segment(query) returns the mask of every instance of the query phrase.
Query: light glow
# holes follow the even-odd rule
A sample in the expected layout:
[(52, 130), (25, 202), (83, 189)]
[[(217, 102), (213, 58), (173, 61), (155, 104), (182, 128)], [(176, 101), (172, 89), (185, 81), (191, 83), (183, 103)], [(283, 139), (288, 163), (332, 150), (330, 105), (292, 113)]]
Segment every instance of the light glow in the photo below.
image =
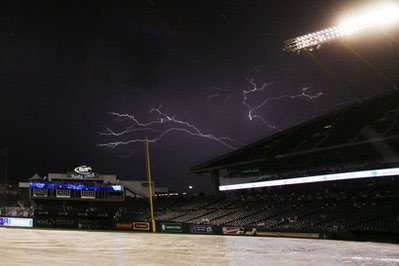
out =
[(380, 6), (376, 6), (364, 11), (357, 15), (352, 16), (341, 20), (339, 26), (350, 31), (353, 30), (370, 27), (371, 26), (383, 25), (383, 26), (398, 22), (399, 18), (399, 6), (395, 5), (391, 3), (392, 4), (387, 4)]
[(346, 36), (374, 27), (384, 27), (395, 24), (399, 26), (399, 5), (391, 3), (387, 3), (383, 5), (377, 5), (367, 10), (364, 10), (358, 14), (355, 14), (340, 20), (337, 26), (332, 27), (291, 39), (285, 42), (285, 51), (292, 52), (299, 51), (303, 49), (310, 49), (318, 46), (324, 43), (330, 42), (339, 38)]
[(338, 173), (336, 174), (316, 175), (314, 176), (300, 177), (276, 180), (246, 183), (227, 185), (223, 185), (219, 186), (219, 190), (222, 191), (234, 190), (256, 188), (279, 186), (301, 184), (321, 182), (333, 181), (354, 179), (382, 177), (399, 175), (399, 168), (389, 168), (385, 169), (379, 169), (359, 171)]

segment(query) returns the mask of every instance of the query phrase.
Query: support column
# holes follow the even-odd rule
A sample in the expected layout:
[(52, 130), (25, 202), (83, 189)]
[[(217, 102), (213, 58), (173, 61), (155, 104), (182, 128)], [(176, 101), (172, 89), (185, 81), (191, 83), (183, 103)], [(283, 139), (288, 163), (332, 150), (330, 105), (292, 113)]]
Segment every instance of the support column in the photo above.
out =
[(211, 180), (212, 184), (214, 187), (214, 194), (216, 198), (218, 198), (220, 194), (219, 187), (220, 184), (219, 179), (219, 170), (212, 170), (214, 171), (210, 172), (211, 176)]

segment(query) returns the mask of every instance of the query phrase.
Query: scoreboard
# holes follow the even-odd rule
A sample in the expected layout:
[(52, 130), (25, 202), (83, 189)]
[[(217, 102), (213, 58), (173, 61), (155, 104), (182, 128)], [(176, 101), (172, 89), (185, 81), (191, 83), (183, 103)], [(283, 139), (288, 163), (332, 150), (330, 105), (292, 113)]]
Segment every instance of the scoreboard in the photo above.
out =
[(30, 198), (35, 199), (52, 199), (75, 200), (79, 200), (110, 201), (123, 201), (125, 195), (123, 186), (119, 184), (95, 184), (73, 183), (56, 183), (34, 182), (29, 182), (29, 192)]
[(48, 177), (30, 180), (29, 185), (29, 195), (31, 199), (55, 200), (59, 199), (64, 200), (99, 201), (124, 201), (125, 197), (125, 191), (123, 185), (120, 184), (115, 175), (102, 175), (95, 173), (91, 167), (86, 165), (80, 165), (71, 172), (64, 173), (49, 173)]

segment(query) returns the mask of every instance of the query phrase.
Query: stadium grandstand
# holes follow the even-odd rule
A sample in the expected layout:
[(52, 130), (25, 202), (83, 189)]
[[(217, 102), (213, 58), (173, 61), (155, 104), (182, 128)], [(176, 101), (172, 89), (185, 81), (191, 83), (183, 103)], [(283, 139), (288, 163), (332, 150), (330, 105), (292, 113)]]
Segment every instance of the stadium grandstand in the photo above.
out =
[[(210, 196), (183, 198), (156, 199), (155, 204), (155, 217), (158, 223), (175, 223), (195, 225), (208, 225), (218, 229), (229, 228), (264, 235), (309, 236), (346, 239), (376, 239), (397, 240), (399, 229), (398, 193), (399, 181), (392, 177), (367, 182), (349, 181), (342, 183), (327, 183), (277, 187), (266, 191), (252, 192), (248, 191), (226, 195), (221, 195), (217, 198)], [(126, 212), (120, 216), (118, 221), (127, 221), (132, 220), (149, 221), (149, 215), (144, 202), (140, 204), (133, 204), (135, 211), (130, 213)]]

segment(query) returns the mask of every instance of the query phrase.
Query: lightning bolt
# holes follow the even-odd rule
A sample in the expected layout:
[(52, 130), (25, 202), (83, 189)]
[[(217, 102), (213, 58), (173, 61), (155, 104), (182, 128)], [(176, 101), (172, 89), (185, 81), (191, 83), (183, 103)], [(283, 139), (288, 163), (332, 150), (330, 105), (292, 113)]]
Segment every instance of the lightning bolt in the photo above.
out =
[(323, 95), (323, 91), (313, 93), (309, 92), (310, 87), (300, 87), (300, 93), (293, 95), (284, 95), (268, 97), (259, 104), (252, 106), (248, 101), (248, 97), (250, 94), (254, 94), (258, 92), (263, 92), (266, 88), (272, 85), (267, 83), (263, 83), (260, 86), (256, 83), (254, 78), (247, 79), (251, 86), (251, 88), (246, 90), (242, 90), (242, 101), (243, 105), (247, 108), (248, 112), (247, 116), (251, 122), (255, 119), (259, 119), (261, 121), (267, 126), (272, 129), (277, 129), (278, 127), (266, 121), (263, 116), (254, 113), (263, 107), (270, 102), (279, 100), (288, 99), (292, 99), (303, 98), (311, 100), (317, 99)]
[[(216, 91), (216, 92), (210, 95), (208, 95), (207, 100), (207, 101), (211, 101), (212, 99), (220, 96), (224, 96), (224, 95), (231, 90), (227, 89), (223, 89), (218, 87), (212, 87), (210, 88), (212, 91)], [(231, 98), (232, 94), (231, 94), (227, 96), (227, 98)]]
[[(157, 116), (157, 118), (148, 122), (140, 122), (134, 115), (117, 113), (118, 112), (111, 112), (110, 115), (114, 116), (117, 122), (129, 121), (133, 123), (132, 126), (121, 131), (115, 131), (106, 126), (104, 132), (99, 132), (99, 136), (109, 136), (119, 138), (127, 136), (141, 131), (147, 134), (150, 133), (155, 136), (153, 136), (147, 140), (151, 143), (159, 142), (164, 136), (174, 132), (179, 132), (191, 135), (192, 136), (209, 139), (219, 143), (230, 149), (234, 149), (242, 143), (228, 137), (218, 137), (212, 134), (203, 133), (199, 128), (189, 122), (177, 119), (176, 116), (172, 116), (160, 110), (164, 107), (162, 105), (155, 108), (151, 108), (148, 113)], [(124, 146), (136, 143), (141, 143), (145, 141), (145, 138), (130, 138), (127, 140), (120, 140), (106, 143), (102, 143), (97, 145), (99, 147), (113, 149), (120, 146)]]

